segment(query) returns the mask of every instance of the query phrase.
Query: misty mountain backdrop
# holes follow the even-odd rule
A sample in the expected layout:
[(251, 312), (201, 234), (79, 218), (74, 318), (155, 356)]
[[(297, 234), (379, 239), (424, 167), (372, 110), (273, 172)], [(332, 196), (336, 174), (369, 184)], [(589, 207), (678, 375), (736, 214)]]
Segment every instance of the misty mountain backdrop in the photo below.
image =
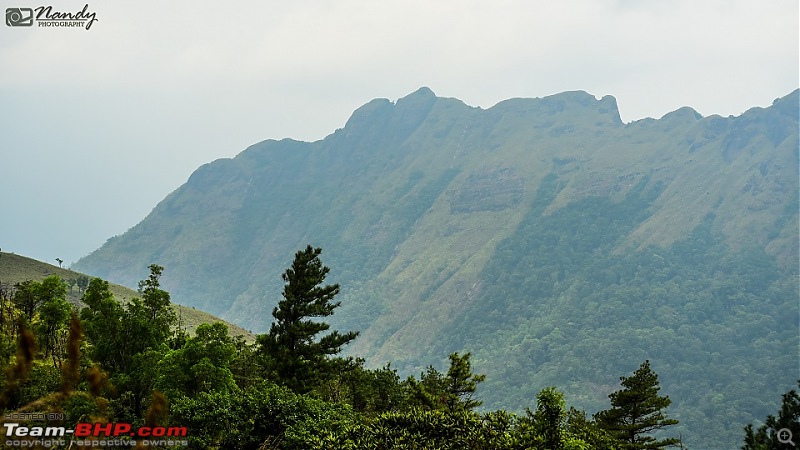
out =
[(417, 374), (430, 363), (440, 369), (451, 351), (472, 351), (476, 371), (489, 375), (479, 391), (485, 407), (521, 410), (535, 404), (535, 394), (547, 386), (559, 386), (570, 404), (592, 412), (605, 407), (619, 380), (648, 358), (661, 379), (662, 391), (673, 399), (669, 414), (682, 422), (670, 432), (681, 433), (691, 448), (739, 448), (744, 426), (775, 411), (781, 394), (795, 386), (798, 369), (798, 91), (736, 117), (702, 116), (687, 106), (657, 119), (622, 123), (614, 97), (597, 98), (585, 92), (568, 92), (539, 99), (510, 99), (488, 109), (474, 108), (423, 88), (395, 102), (377, 98), (355, 111), (344, 127), (319, 141), (269, 140), (253, 145), (232, 159), (221, 159), (198, 168), (186, 183), (159, 203), (143, 221), (76, 263), (72, 268), (129, 286), (144, 278), (150, 262), (166, 267), (161, 283), (176, 302), (202, 309), (257, 332), (267, 331), (284, 282), (280, 278), (296, 251), (307, 244), (322, 247), (322, 261), (332, 269), (328, 281), (342, 284), (341, 305), (331, 322), (338, 330), (361, 330), (361, 335), (346, 351), (377, 367), (389, 361), (404, 374)]

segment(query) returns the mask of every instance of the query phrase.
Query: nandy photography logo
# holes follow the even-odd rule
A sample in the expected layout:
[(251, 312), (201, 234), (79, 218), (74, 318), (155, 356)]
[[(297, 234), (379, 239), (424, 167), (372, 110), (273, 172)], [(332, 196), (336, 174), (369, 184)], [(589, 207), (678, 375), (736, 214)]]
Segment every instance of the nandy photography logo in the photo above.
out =
[(33, 26), (34, 22), (40, 27), (84, 28), (88, 31), (94, 23), (99, 20), (96, 16), (96, 12), (90, 12), (88, 3), (81, 10), (74, 12), (64, 12), (56, 10), (51, 6), (41, 6), (34, 8), (25, 8), (19, 7), (6, 9), (6, 25), (10, 27), (28, 27)]

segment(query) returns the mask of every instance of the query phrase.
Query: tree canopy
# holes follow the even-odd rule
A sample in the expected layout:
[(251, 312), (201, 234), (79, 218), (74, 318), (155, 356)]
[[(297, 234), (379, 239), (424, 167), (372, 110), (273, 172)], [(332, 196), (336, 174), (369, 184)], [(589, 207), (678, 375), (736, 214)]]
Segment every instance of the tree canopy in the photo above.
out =
[(677, 420), (667, 418), (664, 411), (671, 403), (670, 397), (657, 395), (660, 389), (657, 374), (651, 370), (649, 361), (645, 361), (631, 376), (620, 378), (623, 389), (617, 391), (609, 395), (612, 408), (604, 411), (598, 412), (595, 417), (599, 425), (622, 443), (622, 448), (631, 450), (648, 449), (657, 449), (680, 443), (678, 438), (657, 439), (649, 434), (670, 425), (678, 424)]

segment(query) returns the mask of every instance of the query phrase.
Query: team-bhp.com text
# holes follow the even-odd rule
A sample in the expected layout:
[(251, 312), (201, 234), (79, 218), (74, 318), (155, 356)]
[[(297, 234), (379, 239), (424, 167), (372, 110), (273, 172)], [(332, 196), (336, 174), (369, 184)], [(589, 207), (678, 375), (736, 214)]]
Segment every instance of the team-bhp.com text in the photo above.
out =
[(169, 438), (171, 439), (143, 440), (138, 441), (143, 444), (149, 446), (186, 446), (189, 442), (175, 438), (187, 437), (187, 427), (169, 427), (161, 426), (149, 427), (145, 426), (134, 429), (129, 423), (77, 423), (74, 429), (54, 426), (45, 427), (41, 426), (22, 426), (18, 423), (5, 423), (6, 433), (5, 445), (19, 447), (67, 445), (67, 440), (62, 438), (70, 436), (81, 438), (115, 438), (110, 440), (89, 439), (75, 443), (80, 446), (104, 446), (108, 445), (121, 446), (130, 445), (134, 447), (137, 443), (137, 438)]

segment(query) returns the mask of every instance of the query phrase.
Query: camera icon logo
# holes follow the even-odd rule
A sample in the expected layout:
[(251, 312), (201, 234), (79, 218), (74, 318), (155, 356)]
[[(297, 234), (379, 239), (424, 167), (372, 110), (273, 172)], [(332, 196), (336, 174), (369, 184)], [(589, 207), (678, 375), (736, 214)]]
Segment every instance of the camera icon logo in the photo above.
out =
[(6, 8), (6, 25), (12, 27), (33, 26), (33, 9), (29, 8)]

